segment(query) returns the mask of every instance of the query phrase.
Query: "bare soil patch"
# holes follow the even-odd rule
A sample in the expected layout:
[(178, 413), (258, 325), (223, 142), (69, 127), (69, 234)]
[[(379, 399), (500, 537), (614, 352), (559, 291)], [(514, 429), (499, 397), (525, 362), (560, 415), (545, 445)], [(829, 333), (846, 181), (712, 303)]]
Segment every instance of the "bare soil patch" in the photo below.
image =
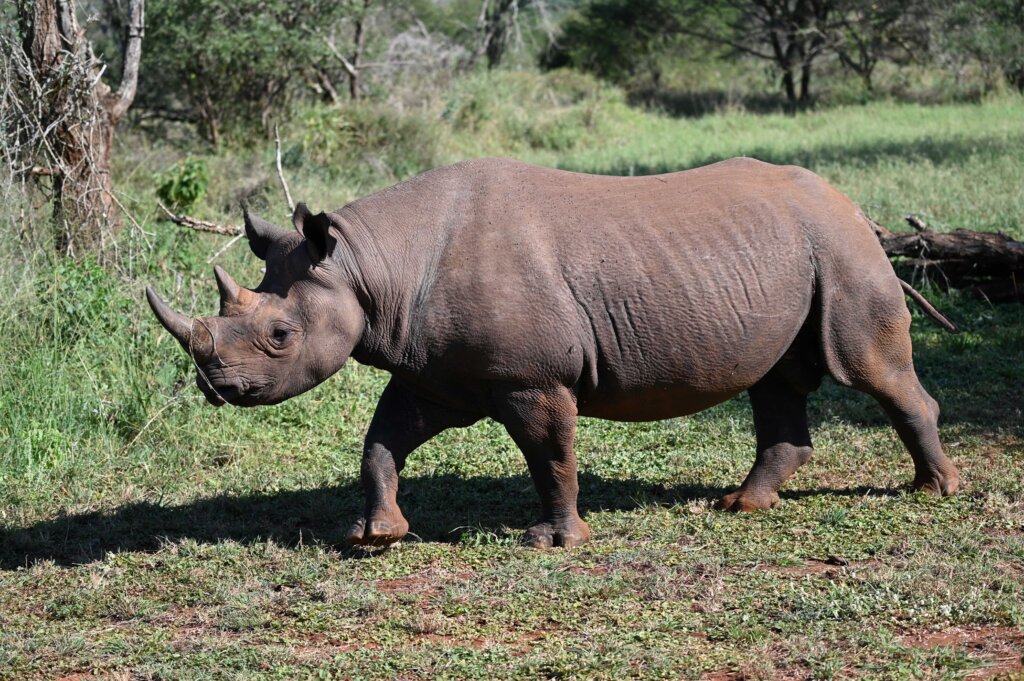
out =
[(1024, 672), (1024, 632), (1021, 628), (1004, 626), (985, 626), (983, 627), (957, 627), (936, 631), (919, 631), (903, 635), (903, 645), (925, 649), (944, 647), (965, 649), (969, 656), (983, 662), (986, 666), (967, 674), (967, 679), (990, 679)]
[(377, 580), (375, 584), (376, 588), (384, 593), (395, 594), (409, 594), (427, 596), (439, 595), (446, 586), (455, 581), (465, 581), (474, 576), (472, 572), (462, 572), (455, 574), (436, 568), (431, 568), (426, 570), (403, 577)]

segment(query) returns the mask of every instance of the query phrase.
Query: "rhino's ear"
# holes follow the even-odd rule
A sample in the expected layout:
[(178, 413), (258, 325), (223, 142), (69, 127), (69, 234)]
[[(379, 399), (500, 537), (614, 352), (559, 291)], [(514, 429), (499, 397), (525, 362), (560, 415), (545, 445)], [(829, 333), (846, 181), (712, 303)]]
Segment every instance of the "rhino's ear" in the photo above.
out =
[(243, 209), (245, 233), (252, 251), (258, 258), (265, 260), (270, 247), (279, 240), (288, 234), (286, 231), (258, 217), (249, 213), (248, 209)]
[(331, 223), (325, 212), (313, 215), (304, 203), (298, 203), (295, 208), (293, 215), (293, 223), (297, 231), (305, 237), (307, 249), (314, 264), (321, 262), (333, 251), (335, 240), (329, 233)]

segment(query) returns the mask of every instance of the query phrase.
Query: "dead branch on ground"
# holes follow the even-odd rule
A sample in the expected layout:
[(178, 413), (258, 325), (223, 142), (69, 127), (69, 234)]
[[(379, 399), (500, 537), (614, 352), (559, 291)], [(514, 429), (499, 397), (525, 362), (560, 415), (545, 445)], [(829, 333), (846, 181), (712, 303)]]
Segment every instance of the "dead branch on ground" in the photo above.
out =
[(968, 289), (976, 295), (994, 302), (1024, 301), (1024, 242), (1014, 240), (1004, 234), (960, 229), (949, 232), (936, 232), (917, 216), (909, 215), (906, 219), (914, 232), (894, 232), (879, 224), (872, 223), (881, 245), (890, 258), (896, 258), (894, 266), (909, 276), (931, 280), (942, 288)]
[(238, 236), (244, 233), (244, 228), (240, 226), (225, 225), (195, 218), (185, 215), (180, 215), (173, 212), (162, 203), (157, 200), (157, 204), (166, 215), (168, 219), (178, 225), (198, 231), (217, 234), (224, 236)]

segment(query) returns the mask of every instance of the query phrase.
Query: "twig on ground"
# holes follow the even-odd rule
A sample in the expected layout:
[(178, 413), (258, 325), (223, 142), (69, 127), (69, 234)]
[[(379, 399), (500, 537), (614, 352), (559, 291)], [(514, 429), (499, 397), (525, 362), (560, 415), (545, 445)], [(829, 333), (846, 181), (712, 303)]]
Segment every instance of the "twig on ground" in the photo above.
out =
[(108, 192), (110, 198), (113, 202), (122, 212), (139, 232), (148, 246), (149, 244), (148, 237), (153, 235), (145, 231), (139, 223), (118, 198), (112, 192)]
[(171, 221), (181, 226), (187, 227), (194, 230), (217, 234), (225, 236), (239, 236), (244, 234), (244, 229), (240, 226), (231, 226), (198, 219), (183, 215), (176, 214), (169, 209), (161, 202), (157, 200), (157, 204), (163, 211)]
[(282, 164), (282, 158), (280, 138), (277, 124), (275, 127), (276, 166), (277, 172), (288, 206), (290, 212), (294, 212), (294, 203), (287, 183), (283, 173)]
[(917, 231), (922, 232), (929, 230), (928, 226), (920, 217), (913, 214), (908, 214), (905, 218), (906, 222)]
[(243, 237), (245, 233), (242, 233), (235, 236), (230, 240), (207, 260), (207, 264), (211, 263), (217, 258), (225, 252), (233, 245)]

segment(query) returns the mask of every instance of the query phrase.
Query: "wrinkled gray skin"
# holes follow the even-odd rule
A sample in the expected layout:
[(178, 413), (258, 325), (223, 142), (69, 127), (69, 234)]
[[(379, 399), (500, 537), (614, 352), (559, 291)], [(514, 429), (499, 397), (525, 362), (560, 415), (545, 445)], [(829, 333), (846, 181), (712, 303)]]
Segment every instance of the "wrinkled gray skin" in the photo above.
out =
[(958, 471), (942, 451), (936, 426), (939, 407), (921, 386), (913, 368), (905, 290), (939, 323), (955, 328), (895, 275), (867, 220), (852, 202), (807, 170), (736, 158), (700, 169), (658, 176), (630, 178), (594, 176), (541, 168), (510, 160), (478, 160), (438, 169), (328, 213), (312, 215), (300, 204), (290, 233), (246, 215), (246, 229), (252, 251), (266, 262), (266, 275), (254, 292), (241, 288), (218, 268), (222, 315), (192, 321), (170, 310), (151, 290), (147, 292), (156, 315), (196, 360), (198, 385), (212, 404), (274, 404), (311, 388), (335, 373), (349, 357), (392, 373), (366, 436), (362, 469), (367, 506), (347, 534), (352, 543), (382, 545), (399, 541), (409, 528), (396, 502), (398, 476), (409, 453), (435, 434), (489, 417), (502, 423), (523, 452), (541, 500), (541, 519), (527, 530), (525, 541), (538, 547), (578, 545), (591, 533), (577, 512), (576, 461), (573, 446), (577, 415), (629, 421), (664, 419), (698, 412), (748, 390), (753, 408), (757, 440), (755, 464), (743, 484), (719, 503), (730, 511), (771, 508), (781, 484), (812, 455), (805, 401), (827, 372), (841, 384), (869, 393), (881, 403), (915, 461), (914, 487), (944, 496), (958, 489)]

